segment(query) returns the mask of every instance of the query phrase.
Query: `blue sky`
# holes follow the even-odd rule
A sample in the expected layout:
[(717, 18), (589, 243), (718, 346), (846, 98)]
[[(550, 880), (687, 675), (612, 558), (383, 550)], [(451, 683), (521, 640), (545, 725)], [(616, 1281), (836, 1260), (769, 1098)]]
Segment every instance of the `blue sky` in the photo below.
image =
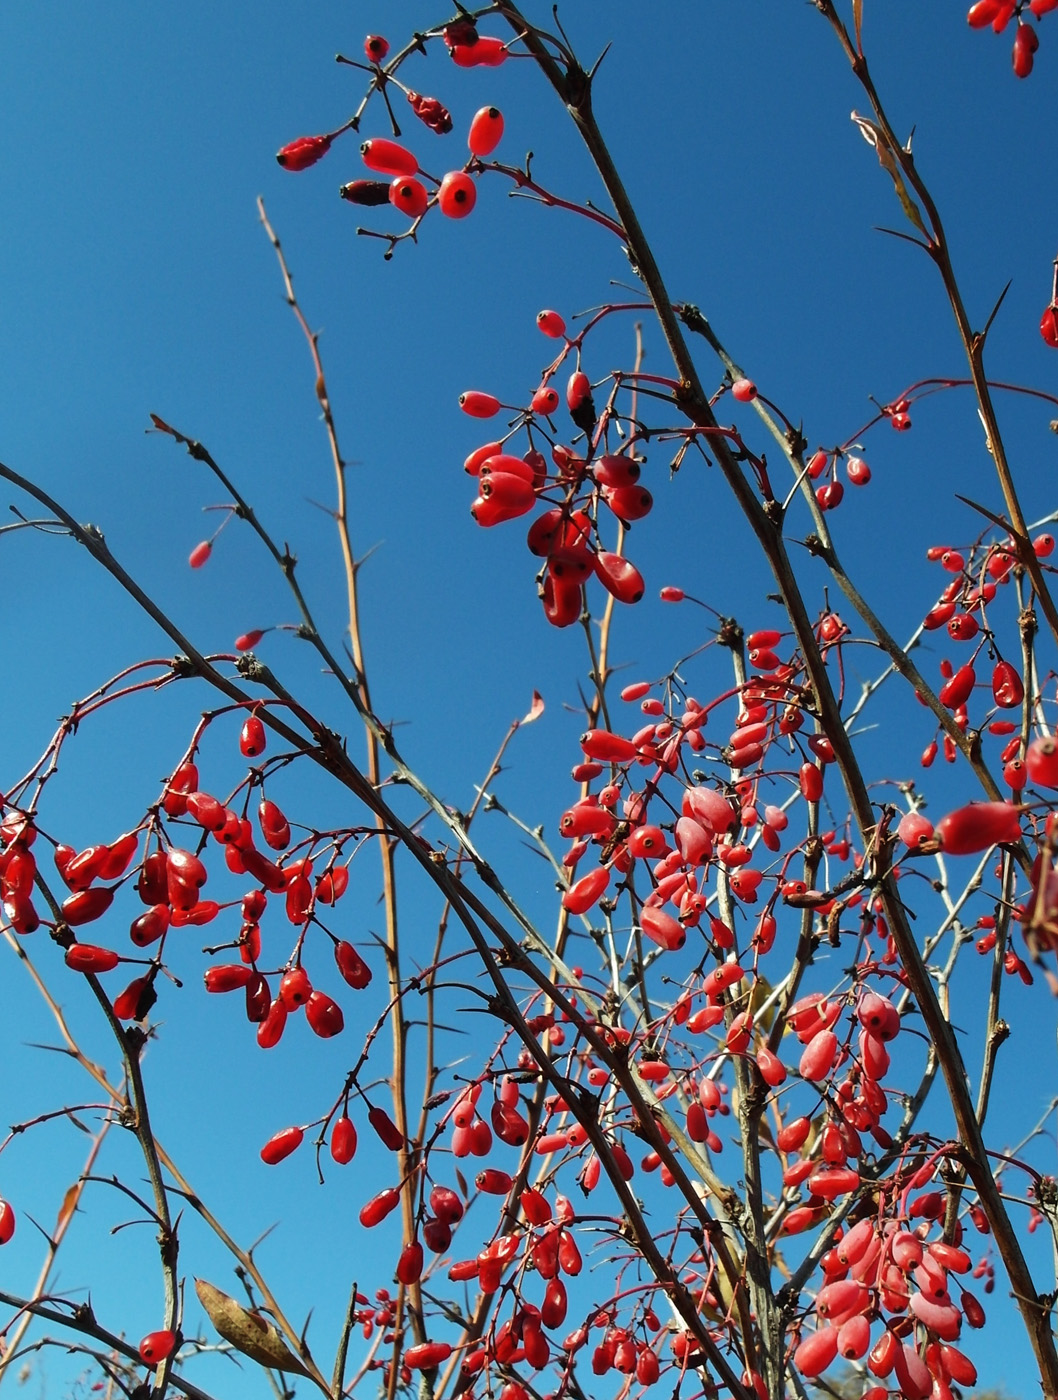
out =
[[(337, 185), (362, 173), (354, 134), (300, 176), (279, 170), (273, 154), (286, 140), (339, 126), (360, 99), (360, 77), (333, 63), (336, 49), (358, 56), (365, 29), (383, 29), (394, 43), (442, 16), (411, 0), (378, 6), (146, 7), (9, 7), (0, 18), (0, 80), (5, 97), (0, 234), (0, 458), (104, 530), (115, 553), (204, 650), (228, 650), (238, 632), (295, 620), (281, 581), (233, 522), (205, 570), (190, 572), (186, 555), (218, 520), (201, 509), (223, 500), (200, 466), (148, 426), (151, 411), (205, 443), (299, 560), (300, 576), (322, 626), (340, 639), (344, 591), (327, 508), (333, 492), (307, 352), (290, 314), (254, 202), (263, 195), (320, 343), (354, 491), (354, 539), (373, 555), (362, 573), (366, 641), (376, 704), (414, 765), (444, 798), (465, 808), (503, 733), (539, 688), (548, 708), (512, 750), (500, 795), (530, 826), (554, 824), (572, 796), (583, 645), (543, 624), (520, 524), (485, 532), (472, 525), (463, 459), (483, 436), (456, 404), (468, 387), (524, 402), (553, 348), (533, 327), (541, 306), (571, 313), (607, 301), (632, 275), (612, 235), (483, 181), (475, 214), (459, 224), (434, 218), (389, 261), (354, 229), (373, 215), (341, 203)], [(864, 102), (825, 23), (811, 6), (643, 7), (617, 0), (605, 7), (569, 5), (561, 18), (585, 60), (614, 40), (597, 79), (596, 111), (675, 297), (697, 303), (753, 379), (821, 444), (843, 441), (910, 382), (964, 371), (938, 278), (924, 255), (875, 229), (900, 223), (890, 184), (848, 118)], [(1044, 21), (1036, 73), (1020, 84), (1009, 71), (1009, 37), (968, 31), (960, 8), (892, 0), (867, 12), (864, 42), (896, 130), (908, 133), (944, 216), (966, 301), (977, 325), (1013, 279), (989, 343), (994, 376), (1056, 392), (1056, 359), (1037, 335), (1058, 239), (1053, 121), (1058, 20)], [(290, 1313), (316, 1308), (313, 1336), (326, 1356), (360, 1243), (353, 1217), (381, 1163), (365, 1149), (356, 1173), (316, 1190), (307, 1153), (269, 1172), (256, 1149), (273, 1130), (317, 1113), (349, 1061), (350, 1045), (289, 1035), (265, 1063), (229, 1004), (199, 992), (200, 959), (190, 943), (148, 1062), (160, 1132), (243, 1240), (284, 1221), (262, 1255), (289, 1276)], [(2, 536), (3, 784), (28, 767), (72, 702), (128, 663), (173, 649), (71, 544), (19, 531)], [(924, 401), (907, 435), (879, 426), (863, 443), (875, 480), (848, 498), (835, 522), (841, 548), (897, 636), (909, 635), (943, 583), (925, 548), (969, 542), (979, 527), (952, 493), (998, 505), (972, 402), (959, 391)], [(620, 614), (614, 653), (632, 678), (657, 676), (704, 638), (701, 616), (655, 603), (658, 586), (676, 582), (752, 629), (777, 617), (751, 541), (714, 471), (687, 466), (670, 485), (663, 447), (644, 469), (658, 506), (628, 544), (648, 583), (648, 600)], [(46, 829), (77, 846), (116, 835), (151, 801), (211, 698), (190, 686), (101, 714), (69, 747), (47, 803)], [(536, 178), (572, 200), (605, 198), (566, 117), (527, 61), (464, 74), (434, 53), (405, 72), (452, 108), (456, 130), (445, 143), (407, 117), (404, 130), (427, 170), (459, 165), (469, 116), (491, 102), (505, 112), (504, 160), (533, 151)], [(60, 1287), (91, 1292), (101, 1316), (135, 1336), (157, 1324), (157, 1280), (127, 1288), (150, 1257), (143, 1228), (107, 1236), (111, 1201), (87, 1210), (60, 1256)], [(2, 1120), (12, 1123), (85, 1094), (72, 1066), (25, 1043), (54, 1043), (54, 1029), (13, 966), (4, 975)], [(55, 1122), (28, 1135), (0, 1157), (0, 1190), (47, 1223), (84, 1153), (77, 1131)], [(1041, 983), (1014, 996), (1009, 1060), (1028, 1119), (1053, 1093), (1053, 1008)], [(1054, 509), (1048, 406), (1004, 398), (1000, 407), (1030, 520)], [(885, 727), (863, 740), (871, 771), (908, 778), (931, 732), (920, 710), (896, 697)], [(260, 654), (338, 730), (350, 727), (338, 694), (293, 636), (278, 632)], [(492, 818), (481, 836), (547, 928), (554, 894), (511, 831)], [(1028, 1395), (1034, 1385), (1019, 1333), (981, 1342), (982, 1379)], [(631, 322), (614, 318), (587, 356), (593, 378), (631, 359)], [(290, 778), (290, 805), (336, 823), (349, 815), (313, 778)], [(5, 1281), (28, 1287), (41, 1245), (25, 1225), (5, 1252)], [(70, 981), (60, 991), (90, 1053), (114, 1059)], [(437, 903), (409, 880), (406, 923), (428, 948)], [(188, 1223), (187, 1265), (223, 1284), (225, 1263)], [(76, 1364), (55, 1351), (33, 1361), (39, 1394), (76, 1374)], [(237, 775), (234, 729), (207, 745), (218, 788)], [(939, 774), (935, 813), (974, 794), (958, 771)], [(355, 917), (361, 940), (382, 926), (365, 873)], [(660, 334), (646, 328), (647, 371), (667, 371)], [(720, 684), (711, 654), (692, 680), (702, 695)], [(137, 1171), (127, 1148), (111, 1144), (106, 1171)], [(233, 1373), (203, 1366), (203, 1384), (234, 1385)], [(378, 110), (362, 132), (388, 134)]]

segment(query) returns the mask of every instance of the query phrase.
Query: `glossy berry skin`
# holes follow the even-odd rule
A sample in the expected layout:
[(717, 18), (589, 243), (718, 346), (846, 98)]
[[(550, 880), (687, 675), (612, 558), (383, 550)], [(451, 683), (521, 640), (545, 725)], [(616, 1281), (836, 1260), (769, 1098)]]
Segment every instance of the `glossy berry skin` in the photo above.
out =
[(340, 1033), (344, 1028), (344, 1018), (341, 1009), (335, 1001), (322, 991), (313, 990), (306, 1004), (306, 1016), (309, 1024), (314, 1033), (322, 1038), (330, 1038)]
[(1040, 332), (1043, 339), (1049, 347), (1058, 349), (1058, 303), (1052, 303), (1044, 310), (1040, 323)]
[(734, 381), (731, 387), (732, 396), (739, 402), (744, 403), (752, 402), (757, 396), (757, 387), (751, 379), (741, 378)]
[(390, 46), (388, 41), (381, 35), (368, 35), (364, 43), (364, 52), (369, 63), (379, 64), (383, 62), (389, 51)]
[(499, 411), (500, 403), (496, 397), (484, 392), (471, 390), (459, 395), (459, 405), (462, 411), (469, 416), (483, 419), (493, 417)]
[(354, 1157), (357, 1146), (357, 1135), (355, 1127), (348, 1116), (344, 1115), (336, 1120), (332, 1130), (330, 1142), (330, 1152), (333, 1160), (340, 1165), (348, 1164)]
[(86, 973), (98, 974), (112, 970), (121, 960), (119, 955), (112, 950), (92, 945), (75, 943), (66, 950), (65, 959), (67, 966), (74, 970)]
[(308, 168), (318, 162), (328, 151), (333, 140), (329, 134), (298, 138), (281, 148), (276, 157), (278, 163), (282, 168), (294, 172), (298, 172)]
[(1033, 26), (1024, 22), (1019, 22), (1015, 35), (1012, 59), (1015, 75), (1020, 78), (1027, 77), (1032, 71), (1035, 53), (1038, 47), (1038, 37)]
[(1029, 778), (1035, 785), (1051, 788), (1058, 788), (1058, 745), (1053, 738), (1047, 736), (1034, 739), (1029, 745), (1026, 753), (1025, 760)]
[(266, 747), (266, 732), (262, 722), (256, 715), (252, 715), (245, 721), (240, 734), (240, 750), (243, 756), (252, 758), (258, 756), (264, 752)]
[(1005, 8), (1003, 0), (977, 0), (971, 6), (967, 16), (968, 24), (973, 28), (984, 28), (992, 25), (1001, 12)]
[(563, 319), (556, 311), (544, 309), (537, 314), (536, 323), (541, 332), (551, 338), (559, 339), (565, 336), (566, 327)]
[(629, 561), (623, 557), (606, 551), (600, 551), (595, 555), (594, 566), (596, 575), (606, 590), (619, 601), (628, 604), (635, 604), (642, 598), (645, 591), (645, 583), (639, 570)]
[(1024, 697), (1023, 685), (1019, 672), (1010, 662), (1000, 661), (995, 666), (992, 678), (992, 693), (996, 704), (1002, 708), (1014, 708), (1020, 706)]
[(288, 1011), (294, 1011), (308, 1002), (312, 993), (311, 982), (303, 967), (297, 966), (288, 970), (281, 979), (279, 993), (280, 999)]
[(815, 493), (818, 505), (822, 511), (832, 510), (838, 507), (843, 499), (844, 489), (842, 482), (836, 480), (817, 488)]
[(260, 1155), (262, 1161), (269, 1165), (274, 1165), (293, 1153), (302, 1143), (304, 1136), (304, 1131), (299, 1127), (293, 1126), (282, 1130), (269, 1139), (261, 1150)]
[(476, 202), (476, 185), (469, 175), (461, 171), (451, 171), (443, 177), (437, 196), (438, 207), (444, 216), (453, 219), (461, 219), (470, 214)]
[(398, 1282), (404, 1285), (409, 1286), (418, 1282), (421, 1276), (424, 1262), (424, 1253), (422, 1244), (417, 1240), (411, 1242), (404, 1247), (398, 1260), (395, 1273)]
[(212, 544), (208, 541), (201, 541), (191, 552), (188, 560), (189, 566), (193, 569), (197, 569), (203, 567), (210, 557), (212, 550)]
[(425, 1370), (437, 1367), (449, 1358), (452, 1353), (452, 1346), (445, 1342), (426, 1342), (406, 1349), (404, 1353), (404, 1360), (406, 1365), (413, 1370)]
[(473, 67), (478, 66), (499, 67), (508, 57), (507, 46), (503, 40), (492, 36), (479, 36), (473, 44), (456, 43), (450, 46), (450, 56), (456, 65), (462, 67)]
[(426, 210), (428, 203), (428, 195), (426, 189), (417, 178), (397, 176), (389, 186), (389, 200), (392, 205), (411, 218), (419, 218)]
[[(1020, 816), (1016, 807), (1000, 802), (985, 802), (972, 804), (948, 814), (937, 824), (936, 833), (945, 852), (952, 855), (974, 854), (1002, 842), (1017, 842), (1021, 839)], [(1031, 755), (1031, 744), (1027, 756), (1030, 777), (1032, 773)]]
[(385, 138), (372, 138), (361, 145), (361, 157), (365, 165), (376, 173), (393, 177), (415, 175), (418, 169), (418, 161), (412, 153), (396, 142)]
[(372, 974), (370, 968), (352, 945), (343, 940), (335, 944), (334, 949), (335, 960), (341, 975), (348, 985), (358, 990), (365, 988), (371, 982)]
[(5, 1200), (0, 1200), (0, 1245), (8, 1243), (13, 1236), (16, 1226), (16, 1214), (10, 1203)]
[(534, 413), (546, 416), (552, 414), (559, 407), (560, 397), (557, 390), (551, 386), (543, 386), (534, 393), (531, 402), (531, 408)]
[(371, 1228), (378, 1224), (396, 1208), (400, 1199), (400, 1190), (393, 1188), (387, 1188), (374, 1197), (363, 1206), (359, 1213), (360, 1223), (366, 1228)]
[(854, 456), (849, 456), (846, 461), (846, 474), (851, 484), (858, 486), (866, 485), (871, 480), (871, 471), (867, 463), (861, 458)]
[(497, 147), (503, 135), (504, 127), (504, 118), (497, 107), (483, 107), (475, 115), (471, 122), (468, 137), (468, 146), (472, 154), (480, 158), (487, 156)]
[(138, 1347), (138, 1351), (141, 1358), (146, 1364), (155, 1367), (159, 1366), (171, 1356), (176, 1347), (177, 1341), (176, 1334), (169, 1329), (149, 1333), (143, 1337)]
[(216, 965), (206, 970), (204, 977), (206, 991), (212, 993), (224, 993), (246, 987), (254, 975), (252, 968), (240, 963), (227, 965)]

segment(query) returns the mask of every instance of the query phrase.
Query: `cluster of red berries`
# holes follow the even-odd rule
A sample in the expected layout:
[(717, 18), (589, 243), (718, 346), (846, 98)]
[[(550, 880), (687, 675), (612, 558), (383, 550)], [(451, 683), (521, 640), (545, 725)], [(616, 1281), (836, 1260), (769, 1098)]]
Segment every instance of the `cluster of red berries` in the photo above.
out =
[[(503, 136), (504, 120), (498, 108), (491, 106), (480, 109), (471, 121), (468, 133), (469, 160), (465, 168), (448, 172), (439, 181), (424, 172), (412, 152), (395, 140), (375, 137), (361, 144), (363, 164), (376, 175), (388, 176), (388, 180), (356, 179), (341, 185), (340, 194), (345, 201), (364, 206), (392, 205), (417, 223), (435, 205), (446, 218), (463, 219), (475, 208), (477, 189), (471, 174), (481, 167), (478, 163), (494, 151)], [(460, 67), (497, 66), (508, 57), (508, 45), (501, 40), (480, 35), (471, 21), (458, 21), (444, 28), (443, 37), (454, 62)], [(328, 134), (298, 138), (279, 149), (276, 160), (285, 169), (296, 173), (307, 169), (323, 158), (346, 126)], [(416, 117), (436, 134), (445, 135), (453, 129), (452, 115), (439, 99), (402, 88)], [(365, 55), (380, 81), (400, 85), (395, 77), (379, 68), (390, 48), (381, 35), (370, 35), (365, 42)], [(199, 562), (206, 562), (208, 547)]]
[[(518, 457), (507, 448), (511, 434), (524, 426), (531, 431), (550, 421), (563, 402), (548, 373), (524, 409), (502, 404), (495, 395), (475, 390), (465, 392), (458, 401), (463, 412), (477, 419), (489, 419), (508, 407), (518, 418), (505, 438), (482, 444), (466, 458), (463, 469), (477, 480), (478, 494), (470, 509), (476, 522), (486, 528), (526, 515), (542, 502), (549, 507), (531, 523), (527, 537), (529, 553), (545, 561), (539, 588), (546, 618), (553, 626), (564, 627), (577, 621), (583, 610), (583, 586), (593, 575), (618, 602), (637, 603), (646, 589), (641, 572), (622, 555), (602, 548), (598, 533), (599, 507), (603, 504), (618, 523), (626, 526), (650, 513), (654, 502), (650, 492), (640, 484), (641, 461), (630, 453), (583, 455), (556, 441), (550, 444), (551, 471), (544, 453), (533, 447)], [(579, 367), (570, 374), (564, 403), (575, 425), (590, 436), (596, 419), (589, 377)], [(565, 323), (557, 311), (543, 310), (537, 316), (538, 329), (551, 338), (565, 338)]]
[(1037, 21), (1046, 13), (1058, 8), (1058, 0), (1028, 0), (1027, 6), (1024, 0), (977, 0), (971, 5), (967, 16), (970, 26), (974, 28), (991, 27), (996, 34), (1001, 33), (1016, 15), (1018, 19), (1015, 34), (1012, 59), (1015, 75), (1025, 79), (1031, 72), (1039, 42), (1036, 28), (1022, 17), (1027, 8)]
[[(277, 1044), (289, 1013), (304, 1007), (310, 1027), (322, 1038), (338, 1034), (345, 1024), (340, 1007), (326, 992), (313, 988), (301, 960), (302, 941), (320, 906), (334, 905), (348, 887), (348, 868), (332, 859), (314, 879), (312, 854), (290, 858), (291, 826), (277, 803), (263, 796), (257, 810), (258, 830), (269, 856), (258, 847), (252, 821), (200, 788), (198, 766), (189, 758), (179, 765), (166, 785), (160, 803), (137, 830), (112, 841), (79, 849), (53, 842), (55, 870), (70, 893), (59, 902), (58, 928), (63, 932), (66, 964), (76, 971), (101, 975), (132, 959), (111, 948), (80, 941), (72, 932), (100, 919), (110, 908), (120, 885), (134, 874), (136, 894), (147, 909), (132, 921), (128, 936), (137, 949), (159, 946), (146, 973), (135, 978), (112, 1002), (117, 1018), (143, 1020), (156, 1000), (155, 985), (170, 928), (210, 925), (228, 905), (203, 896), (208, 879), (205, 842), (208, 835), (223, 849), (226, 868), (235, 875), (248, 875), (259, 885), (237, 900), (243, 922), (234, 944), (241, 962), (213, 965), (205, 974), (206, 990), (215, 993), (244, 989), (248, 1019), (257, 1025), (257, 1039), (264, 1049)], [(33, 848), (39, 831), (32, 816), (12, 807), (0, 823), (0, 891), (5, 919), (19, 935), (29, 935), (44, 923), (32, 900), (39, 873)], [(282, 973), (274, 1000), (267, 976), (257, 968), (262, 946), (260, 922), (271, 896), (282, 896), (286, 918), (299, 933), (296, 960)], [(351, 943), (331, 936), (338, 973), (349, 986), (360, 989), (370, 982), (371, 971)], [(266, 746), (265, 727), (257, 713), (244, 721), (239, 737), (240, 753), (249, 759), (261, 756)], [(197, 853), (176, 845), (162, 819), (188, 821), (202, 831)], [(133, 867), (143, 828), (152, 833), (147, 844), (155, 846)]]
[[(838, 465), (843, 459), (845, 475), (851, 485), (861, 487), (867, 485), (871, 479), (871, 469), (865, 460), (859, 456), (838, 450), (828, 451), (819, 449), (809, 459), (806, 468), (809, 479), (823, 483), (815, 487), (816, 500), (822, 511), (837, 509), (844, 497), (844, 485), (838, 477)], [(897, 416), (894, 411), (891, 421), (895, 422)], [(910, 418), (904, 426), (910, 426)]]
[[(957, 667), (945, 657), (940, 662), (941, 680), (937, 698), (950, 710), (959, 729), (965, 732), (969, 723), (968, 704), (978, 684), (977, 661), (984, 649), (993, 657), (990, 685), (992, 702), (997, 710), (1019, 709), (1024, 699), (1024, 687), (1018, 668), (1001, 657), (993, 630), (989, 627), (987, 611), (1000, 588), (1009, 584), (1019, 567), (1013, 541), (1009, 540), (975, 544), (967, 552), (944, 545), (929, 548), (927, 557), (953, 576), (921, 624), (926, 631), (945, 629), (953, 643), (976, 643), (970, 659)], [(993, 714), (986, 719), (988, 733), (1009, 739), (999, 758), (1004, 765), (1004, 780), (1016, 793), (1025, 786), (1026, 774), (1018, 725)], [(1048, 559), (1056, 547), (1053, 535), (1043, 532), (1032, 540), (1035, 556), (1041, 560)], [(954, 763), (958, 750), (950, 734), (942, 736), (946, 761)], [(936, 739), (923, 751), (922, 766), (930, 767), (939, 751)]]

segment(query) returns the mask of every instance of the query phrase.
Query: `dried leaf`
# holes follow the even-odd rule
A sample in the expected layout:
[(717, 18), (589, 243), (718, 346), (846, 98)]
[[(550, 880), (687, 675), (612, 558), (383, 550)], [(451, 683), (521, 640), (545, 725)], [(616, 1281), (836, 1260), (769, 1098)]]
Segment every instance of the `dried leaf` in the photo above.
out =
[(60, 1206), (56, 1222), (55, 1233), (57, 1234), (64, 1226), (76, 1207), (82, 1190), (82, 1182), (77, 1182), (67, 1188)]
[(851, 117), (866, 141), (876, 150), (880, 163), (890, 176), (906, 216), (931, 243), (932, 241), (917, 205), (909, 194), (897, 161), (884, 134), (876, 124), (853, 111)]
[(198, 1298), (218, 1333), (242, 1354), (268, 1368), (305, 1375), (309, 1374), (304, 1365), (289, 1348), (273, 1324), (259, 1313), (248, 1310), (234, 1299), (206, 1281), (196, 1278), (195, 1287)]
[(545, 706), (543, 698), (538, 691), (534, 690), (531, 707), (529, 711), (520, 722), (522, 725), (530, 723), (536, 720), (544, 711)]

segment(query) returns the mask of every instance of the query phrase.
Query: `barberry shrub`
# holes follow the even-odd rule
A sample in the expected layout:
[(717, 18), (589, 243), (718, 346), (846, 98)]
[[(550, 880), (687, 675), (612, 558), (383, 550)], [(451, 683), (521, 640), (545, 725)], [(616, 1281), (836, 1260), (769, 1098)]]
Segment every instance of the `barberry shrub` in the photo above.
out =
[[(474, 615), (480, 673), (458, 677), (459, 709), (441, 725), (427, 703), (421, 759), (374, 697), (355, 475), (321, 352), (264, 203), (258, 210), (306, 348), (327, 448), (346, 616), (316, 602), (284, 533), (255, 504), (255, 475), (230, 468), (184, 424), (152, 412), (153, 452), (185, 455), (204, 506), (221, 493), (221, 526), (181, 557), (206, 580), (239, 536), (287, 588), (284, 616), (261, 616), (264, 586), (216, 598), (235, 638), (225, 649), (199, 642), (126, 571), (99, 532), (9, 465), (20, 523), (79, 544), (158, 630), (166, 654), (120, 668), (73, 705), (30, 768), (2, 776), (0, 891), (11, 978), (25, 977), (76, 1073), (0, 1144), (0, 1247), (24, 1250), (29, 1211), (4, 1182), (8, 1161), (45, 1153), (57, 1120), (92, 1137), (87, 1162), (37, 1241), (39, 1282), (2, 1290), (0, 1373), (49, 1341), (63, 1344), (128, 1395), (225, 1393), (208, 1356), (219, 1347), (287, 1393), (498, 1396), (789, 1395), (845, 1366), (859, 1394), (942, 1400), (974, 1385), (988, 1315), (1056, 1396), (1052, 1256), (1032, 1236), (1053, 1231), (1058, 1199), (1033, 1073), (1039, 1058), (1011, 1035), (1050, 1016), (1058, 926), (1054, 537), (1025, 502), (998, 405), (1014, 393), (1045, 421), (1058, 399), (990, 368), (987, 338), (1002, 308), (968, 311), (937, 199), (869, 65), (870, 14), (818, 0), (808, 16), (863, 111), (853, 115), (908, 250), (932, 276), (965, 362), (886, 387), (866, 423), (837, 405), (811, 422), (789, 377), (745, 366), (699, 290), (670, 287), (641, 202), (592, 105), (608, 71), (587, 61), (554, 17), (498, 2), (338, 56), (357, 92), (347, 121), (279, 146), (283, 179), (311, 182), (338, 168), (333, 220), (355, 223), (358, 276), (399, 278), (424, 245), (486, 222), (495, 268), (450, 259), (467, 316), (487, 312), (489, 277), (519, 277), (540, 292), (513, 363), (486, 356), (391, 493), (395, 528), (429, 471), (470, 506), (443, 579), (419, 579), (414, 602), (441, 635), (456, 604)], [(572, 307), (548, 295), (548, 269), (505, 268), (500, 187), (530, 200), (562, 240), (590, 236), (597, 280)], [(430, 770), (474, 748), (498, 637), (514, 625), (545, 671), (485, 766), (451, 794)], [(162, 702), (160, 691), (183, 699), (151, 738), (156, 772), (129, 776), (119, 834), (96, 815), (112, 768), (85, 777), (75, 757), (91, 730)], [(107, 1310), (57, 1284), (57, 1257), (84, 1217), (123, 1234), (130, 1215), (149, 1224), (132, 1289), (107, 1290)], [(599, 187), (589, 197), (509, 149), (512, 103), (563, 106)], [(904, 455), (936, 402), (956, 403), (983, 432), (985, 501), (953, 501), (963, 476)], [(323, 1224), (285, 1223), (281, 1258), (228, 1227), (284, 1180), (325, 1201)], [(933, 529), (912, 617), (879, 558), (913, 513)], [(1014, 71), (1026, 77), (1049, 4), (981, 4), (971, 26), (1018, 24)], [(388, 331), (407, 356), (391, 418), (444, 348), (396, 321)], [(185, 1165), (206, 1123), (227, 1120), (213, 1199)], [(211, 1051), (191, 1095), (166, 1055), (182, 1025)], [(506, 621), (489, 571), (522, 580), (531, 608)], [(535, 755), (540, 782), (508, 780), (522, 753)], [(323, 1314), (311, 1332), (290, 1301), (306, 1296)], [(583, 674), (568, 696), (555, 695), (573, 657)], [(153, 1249), (152, 1313), (137, 1336)], [(1054, 290), (1039, 329), (1056, 345)], [(99, 1232), (102, 1277), (121, 1263)], [(769, 334), (801, 336), (773, 307)], [(283, 1079), (293, 1041), (306, 1069)]]

